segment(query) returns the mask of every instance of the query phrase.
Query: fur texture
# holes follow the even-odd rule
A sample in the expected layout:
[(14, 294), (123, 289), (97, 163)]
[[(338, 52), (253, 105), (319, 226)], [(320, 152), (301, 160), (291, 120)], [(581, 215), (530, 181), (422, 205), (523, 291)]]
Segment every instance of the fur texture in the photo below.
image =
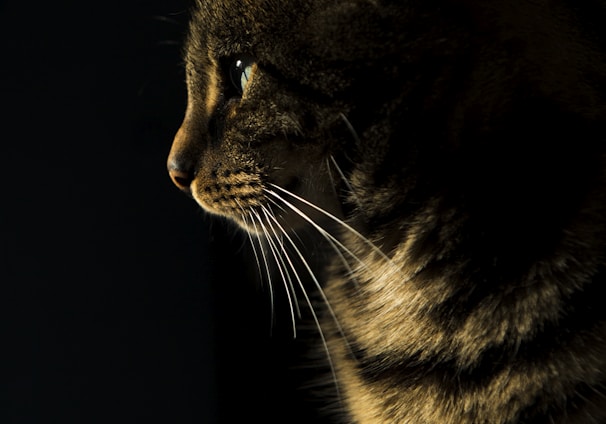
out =
[(530, 0), (399, 0), (199, 0), (194, 10), (185, 55), (189, 99), (185, 118), (174, 142), (167, 165), (174, 182), (210, 213), (227, 217), (264, 242), (293, 297), (304, 289), (295, 272), (306, 272), (305, 253), (294, 240), (293, 232), (315, 230), (335, 249), (323, 280), (312, 276), (322, 294), (314, 306), (339, 390), (341, 420), (356, 423), (606, 423), (606, 205), (605, 162), (606, 144), (606, 40), (600, 32), (606, 17), (603, 1)]

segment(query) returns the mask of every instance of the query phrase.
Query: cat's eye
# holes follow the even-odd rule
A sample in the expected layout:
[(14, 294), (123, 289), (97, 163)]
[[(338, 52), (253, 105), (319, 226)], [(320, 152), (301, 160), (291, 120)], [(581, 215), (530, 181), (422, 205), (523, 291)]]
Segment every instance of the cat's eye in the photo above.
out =
[(232, 63), (229, 70), (230, 78), (232, 83), (241, 96), (244, 92), (246, 87), (252, 75), (253, 66), (255, 62), (253, 58), (249, 56), (243, 55), (236, 58)]

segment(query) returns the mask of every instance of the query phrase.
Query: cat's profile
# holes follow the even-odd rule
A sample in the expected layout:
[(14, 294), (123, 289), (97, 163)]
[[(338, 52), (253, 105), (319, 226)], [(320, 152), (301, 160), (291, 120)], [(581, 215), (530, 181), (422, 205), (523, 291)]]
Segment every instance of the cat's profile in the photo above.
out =
[[(193, 12), (185, 54), (188, 100), (184, 121), (175, 138), (167, 165), (174, 183), (210, 213), (230, 218), (250, 234), (262, 272), (270, 259), (276, 268), (273, 278), (284, 282), (294, 311), (298, 303), (311, 303), (321, 331), (316, 342), (325, 348), (338, 392), (334, 407), (343, 423), (606, 423), (606, 38), (601, 33), (606, 21), (604, 1), (540, 0), (198, 0)], [(316, 231), (333, 251), (324, 272), (313, 271), (312, 284), (303, 293), (300, 275), (312, 276), (296, 233)]]

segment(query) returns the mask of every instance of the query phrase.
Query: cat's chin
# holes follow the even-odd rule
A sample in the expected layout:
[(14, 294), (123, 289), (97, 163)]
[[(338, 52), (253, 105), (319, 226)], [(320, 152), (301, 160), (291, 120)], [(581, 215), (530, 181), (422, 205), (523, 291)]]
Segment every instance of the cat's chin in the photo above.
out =
[(268, 182), (260, 183), (247, 179), (240, 175), (238, 180), (219, 180), (212, 183), (201, 184), (199, 179), (191, 183), (191, 193), (196, 202), (209, 214), (221, 216), (233, 222), (251, 235), (269, 238), (280, 237), (284, 234), (290, 234), (304, 228), (314, 228), (320, 232), (324, 231), (322, 227), (328, 218), (342, 219), (342, 209), (334, 188), (325, 182), (319, 182), (302, 184), (298, 178), (283, 179), (279, 184)]

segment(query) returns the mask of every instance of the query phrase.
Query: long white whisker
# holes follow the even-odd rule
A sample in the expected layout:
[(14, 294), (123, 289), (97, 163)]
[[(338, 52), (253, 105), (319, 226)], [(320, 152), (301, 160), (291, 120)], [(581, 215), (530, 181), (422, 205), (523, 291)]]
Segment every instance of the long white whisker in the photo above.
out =
[(366, 263), (359, 258), (349, 249), (335, 237), (320, 226), (298, 208), (276, 193), (270, 190), (265, 190), (274, 196), (290, 208), (298, 215), (309, 223), (322, 235), (323, 235), (335, 250), (345, 264), (350, 274), (354, 274), (349, 265), (349, 264), (341, 252), (338, 247), (342, 249), (358, 262), (363, 267), (367, 267)]
[[(330, 167), (331, 169), (328, 156), (327, 158), (326, 156), (325, 161), (326, 167), (328, 176), (330, 180), (330, 185), (333, 189), (333, 192), (336, 196), (337, 194), (336, 189), (336, 185), (335, 178), (334, 180)], [(328, 155), (331, 157), (332, 159), (332, 155)]]
[[(308, 216), (303, 213), (300, 209), (291, 204), (287, 205), (296, 213), (312, 225), (312, 227), (318, 231), (325, 239), (337, 254), (351, 277), (353, 278), (354, 273), (349, 263), (341, 251), (342, 248), (346, 252), (353, 258), (360, 263), (363, 268), (367, 265), (337, 239), (316, 223)], [(280, 195), (276, 195), (278, 199), (288, 204)], [(277, 203), (274, 199), (269, 198), (267, 199), (273, 203)], [(353, 280), (354, 284), (357, 285), (357, 281)]]
[(342, 113), (339, 113), (340, 117), (344, 122), (348, 129), (352, 135), (356, 144), (359, 145), (361, 144), (360, 139), (357, 133), (357, 132), (347, 117)]
[[(348, 275), (353, 279), (353, 283), (357, 286), (358, 284), (354, 277), (354, 273), (345, 257), (340, 250), (332, 240), (328, 237), (324, 235), (325, 238), (337, 254), (348, 272)], [(339, 196), (336, 189), (336, 184), (332, 175), (331, 168), (328, 157), (326, 159), (326, 166), (328, 175), (331, 182), (331, 187), (333, 188), (333, 192), (335, 196)], [(343, 174), (338, 166), (335, 161), (332, 155), (329, 155), (339, 173), (349, 187), (350, 187), (348, 183), (345, 179)], [(358, 262), (362, 262), (356, 256), (349, 252), (352, 257), (356, 258)]]
[[(330, 314), (336, 325), (338, 332), (342, 335), (346, 345), (349, 350), (353, 354), (351, 347), (339, 320), (325, 294), (321, 284), (316, 277), (313, 271), (305, 259), (304, 255), (299, 249), (293, 240), (284, 229), (281, 224), (277, 221), (275, 217), (271, 217), (276, 225), (283, 233), (286, 238), (307, 270), (312, 279)], [(293, 266), (286, 251), (284, 251), (286, 257), (292, 268)], [(300, 285), (302, 284), (295, 270), (295, 275)]]
[[(285, 287), (288, 298), (289, 303), (291, 306), (291, 314), (293, 311), (293, 302), (298, 318), (301, 318), (301, 313), (298, 305), (298, 301), (295, 289), (291, 278), (290, 273), (286, 272), (286, 280), (283, 275), (284, 283), (289, 285)], [(284, 257), (282, 255), (277, 255), (285, 270), (289, 269), (287, 268), (285, 261), (285, 257), (289, 261), (289, 256), (284, 247), (283, 239), (276, 232), (272, 225), (270, 223), (269, 227), (273, 233), (280, 248), (278, 249), (284, 253)], [(262, 212), (268, 217), (268, 221), (272, 220), (276, 221), (275, 215), (267, 208), (261, 204)], [(291, 292), (293, 297), (294, 302), (291, 301)], [(291, 268), (295, 274), (297, 274), (296, 270)], [(285, 231), (282, 228), (279, 229), (283, 232)]]
[[(284, 213), (288, 213), (288, 211), (274, 199), (270, 197), (266, 197), (266, 201), (267, 200), (277, 207), (281, 209)], [(297, 239), (298, 240), (303, 244), (302, 240), (301, 239), (296, 231), (292, 231), (291, 234), (293, 234)]]
[[(288, 191), (277, 185), (270, 183), (271, 186), (309, 206), (332, 220), (340, 225), (359, 238), (371, 248), (376, 253), (387, 262), (395, 267), (396, 266), (392, 261), (382, 250), (360, 233), (342, 220), (332, 214), (317, 206), (305, 199), (295, 194)], [(288, 206), (292, 208), (295, 207), (273, 191), (268, 189), (263, 189), (268, 193), (278, 198)]]
[[(274, 299), (273, 286), (271, 278), (271, 273), (269, 268), (269, 264), (265, 252), (265, 248), (264, 250), (262, 242), (259, 238), (259, 246), (265, 267), (268, 284), (270, 295), (270, 318), (273, 327), (274, 317)], [(250, 218), (251, 216), (251, 221), (256, 233), (259, 234), (257, 226), (255, 222), (254, 216), (249, 212)], [(260, 220), (259, 223), (262, 227), (263, 224)]]
[[(262, 280), (263, 277), (259, 256), (256, 249), (255, 244), (253, 237), (249, 231), (245, 231), (249, 239), (253, 252), (259, 275)], [(246, 214), (243, 207), (240, 204), (237, 199), (234, 199), (242, 211), (242, 218), (246, 225), (249, 226)], [(253, 225), (254, 227), (254, 219), (250, 216)], [(257, 237), (258, 242), (261, 243), (258, 239)]]
[[(292, 247), (295, 251), (314, 282), (314, 283), (327, 307), (337, 326), (342, 334), (341, 327), (335, 314), (320, 284), (315, 275), (315, 274), (306, 260), (303, 254), (296, 245), (290, 236), (286, 233), (281, 225), (275, 217), (271, 216), (267, 219), (272, 219), (275, 224), (283, 233), (285, 237), (289, 242)], [(301, 283), (300, 278), (299, 280), (298, 276), (296, 272), (295, 275), (300, 284)], [(286, 256), (287, 259), (292, 267), (292, 261), (291, 263), (287, 254)]]
[[(285, 252), (281, 242), (278, 241), (278, 236), (271, 225), (268, 226), (275, 237), (275, 241), (271, 236), (264, 224), (262, 229), (265, 233), (279, 272), (282, 278), (284, 284), (290, 310), (293, 334), (293, 338), (297, 337), (295, 316), (293, 302), (287, 281), (290, 282), (290, 287), (293, 287), (291, 278), (287, 270), (288, 269), (280, 252)], [(263, 207), (263, 212), (267, 218), (268, 212)], [(293, 295), (295, 295), (294, 288), (292, 289)], [(275, 244), (278, 242), (279, 247)], [(298, 305), (297, 310), (298, 312)]]
[[(247, 234), (252, 248), (256, 263), (258, 272), (260, 277), (262, 278), (262, 273), (260, 260), (257, 251), (253, 237), (250, 232), (246, 231)], [(256, 242), (261, 243), (258, 239), (258, 237)]]
[[(317, 328), (327, 355), (327, 359), (330, 367), (338, 397), (341, 398), (337, 377), (333, 362), (324, 333), (312, 303), (298, 274), (295, 271), (295, 276), (299, 284), (301, 290), (308, 305), (314, 321)], [(296, 245), (290, 237), (284, 230), (275, 217), (271, 216), (267, 216), (268, 219), (272, 219), (277, 227), (281, 230), (299, 257), (319, 291), (342, 336), (344, 334), (335, 314), (318, 281), (313, 271)], [(293, 270), (295, 269), (287, 254), (286, 257)]]
[(358, 206), (362, 205), (361, 204), (361, 203), (349, 181), (344, 174), (340, 167), (337, 163), (335, 159), (332, 155), (329, 155), (330, 159), (334, 167), (338, 173), (340, 177), (346, 186), (349, 192), (354, 199)]
[(286, 213), (287, 213), (287, 211), (283, 206), (272, 200), (271, 200), (268, 198), (272, 203), (273, 204), (279, 209), (283, 212)]

